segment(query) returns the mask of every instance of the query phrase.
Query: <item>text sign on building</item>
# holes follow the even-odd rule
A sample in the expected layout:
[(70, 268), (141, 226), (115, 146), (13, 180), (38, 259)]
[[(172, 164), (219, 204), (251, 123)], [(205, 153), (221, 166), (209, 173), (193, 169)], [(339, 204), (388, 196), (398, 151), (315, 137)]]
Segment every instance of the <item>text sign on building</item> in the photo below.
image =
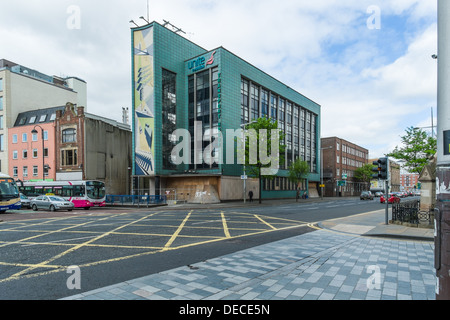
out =
[(187, 62), (187, 67), (190, 73), (195, 73), (199, 71), (203, 70), (217, 64), (215, 60), (216, 51), (211, 52), (213, 53), (209, 53), (206, 55), (202, 56), (192, 59)]

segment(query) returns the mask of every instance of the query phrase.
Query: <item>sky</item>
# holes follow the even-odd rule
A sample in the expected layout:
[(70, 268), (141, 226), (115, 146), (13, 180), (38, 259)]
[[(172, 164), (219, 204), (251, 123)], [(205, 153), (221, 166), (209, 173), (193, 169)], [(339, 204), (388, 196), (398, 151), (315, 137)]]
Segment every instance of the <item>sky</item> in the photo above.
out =
[(408, 127), (429, 127), (436, 124), (437, 78), (437, 62), (431, 56), (437, 53), (437, 0), (225, 0), (131, 0), (127, 1), (109, 0), (18, 0), (12, 1), (0, 0), (0, 58), (7, 59), (49, 75), (78, 77), (86, 81), (88, 86), (88, 99), (87, 112), (121, 121), (123, 107), (131, 108), (131, 35), (132, 19), (139, 25), (147, 24), (141, 17), (162, 23), (166, 20), (185, 31), (182, 35), (207, 50), (222, 46), (312, 100), (321, 105), (322, 137), (336, 136), (368, 149), (372, 158), (382, 157), (401, 143), (400, 138)]

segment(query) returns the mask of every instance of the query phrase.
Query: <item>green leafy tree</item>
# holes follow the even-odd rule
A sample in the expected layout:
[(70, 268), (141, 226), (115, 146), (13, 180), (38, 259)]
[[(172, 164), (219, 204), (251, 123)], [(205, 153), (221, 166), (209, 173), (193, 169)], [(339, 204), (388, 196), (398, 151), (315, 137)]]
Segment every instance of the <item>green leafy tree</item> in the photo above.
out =
[(300, 159), (295, 160), (297, 161), (292, 162), (288, 169), (288, 179), (292, 182), (297, 184), (296, 202), (299, 198), (300, 187), (301, 183), (305, 180), (310, 172), (310, 168), (307, 162)]
[(362, 182), (367, 184), (368, 189), (370, 189), (370, 183), (372, 179), (372, 175), (375, 173), (372, 169), (376, 167), (372, 164), (366, 164), (361, 167), (356, 169), (354, 173), (354, 175), (355, 179)]
[(434, 138), (429, 136), (426, 132), (419, 128), (410, 127), (406, 129), (406, 134), (401, 137), (402, 145), (401, 147), (397, 146), (392, 152), (386, 155), (395, 159), (405, 161), (405, 168), (411, 173), (421, 173), (424, 167), (429, 163), (429, 159), (437, 152), (437, 140)]
[[(255, 121), (247, 125), (245, 129), (246, 134), (252, 136), (246, 140), (244, 152), (245, 152), (245, 165), (249, 175), (254, 177), (258, 177), (259, 181), (259, 203), (262, 202), (262, 178), (272, 179), (274, 178), (280, 165), (284, 160), (285, 145), (281, 142), (284, 141), (284, 134), (278, 130), (278, 122), (270, 118), (260, 118)], [(273, 154), (272, 145), (272, 139), (276, 139), (275, 130), (278, 132), (278, 139), (275, 145), (278, 145), (278, 153)], [(270, 162), (267, 162), (269, 159), (263, 156), (262, 155), (271, 155)], [(270, 173), (274, 167), (276, 172)]]

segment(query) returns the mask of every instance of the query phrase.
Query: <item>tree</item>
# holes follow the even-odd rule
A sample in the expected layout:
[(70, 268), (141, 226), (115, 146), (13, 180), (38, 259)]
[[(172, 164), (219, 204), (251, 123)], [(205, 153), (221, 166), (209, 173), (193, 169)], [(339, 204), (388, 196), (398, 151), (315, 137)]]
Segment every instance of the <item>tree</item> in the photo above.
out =
[[(245, 129), (246, 139), (244, 153), (245, 151), (245, 164), (250, 176), (258, 177), (259, 181), (259, 203), (262, 203), (262, 179), (264, 178), (273, 179), (279, 168), (279, 164), (284, 160), (284, 153), (285, 147), (282, 143), (284, 140), (284, 134), (278, 130), (278, 122), (270, 118), (260, 118), (253, 122), (247, 125)], [(276, 147), (278, 148), (278, 152), (276, 152)]]
[(402, 143), (402, 147), (397, 147), (390, 153), (386, 155), (395, 159), (405, 161), (405, 168), (411, 173), (421, 173), (424, 167), (428, 164), (429, 160), (437, 151), (437, 141), (435, 138), (428, 136), (426, 132), (419, 128), (410, 127), (406, 129), (406, 134), (401, 137)]
[(356, 179), (357, 180), (367, 184), (369, 186), (372, 179), (372, 176), (374, 173), (372, 169), (375, 167), (377, 167), (372, 164), (365, 164), (365, 165), (361, 167), (356, 169), (354, 173), (354, 176)]
[(297, 184), (297, 188), (296, 201), (298, 201), (299, 197), (300, 188), (300, 184), (305, 180), (307, 176), (310, 172), (310, 168), (307, 162), (300, 159), (297, 159), (295, 162), (291, 163), (291, 164), (288, 169), (289, 175), (288, 174), (288, 179), (292, 182)]

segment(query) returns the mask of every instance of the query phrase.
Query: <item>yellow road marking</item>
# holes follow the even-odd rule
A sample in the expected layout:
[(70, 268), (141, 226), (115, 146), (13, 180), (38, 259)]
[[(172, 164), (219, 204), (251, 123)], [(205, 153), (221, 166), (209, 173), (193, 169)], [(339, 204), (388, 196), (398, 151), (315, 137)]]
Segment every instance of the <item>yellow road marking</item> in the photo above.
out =
[(267, 222), (262, 219), (257, 215), (254, 215), (256, 218), (271, 228), (273, 229), (271, 230), (276, 230), (276, 228)]
[[(285, 230), (305, 226), (309, 224), (298, 221), (280, 218), (269, 217), (247, 213), (233, 213), (233, 216), (253, 216), (266, 225), (270, 227), (270, 230), (264, 229), (238, 228), (229, 228), (224, 212), (220, 212), (223, 228), (201, 227), (192, 227), (195, 228), (222, 229), (226, 237), (179, 235), (184, 228), (192, 228), (186, 225), (187, 221), (191, 218), (195, 221), (192, 210), (178, 227), (175, 233), (170, 235), (161, 234), (122, 232), (117, 231), (129, 226), (162, 227), (161, 225), (143, 224), (143, 220), (162, 212), (155, 212), (137, 220), (125, 219), (132, 222), (99, 235), (89, 241), (79, 244), (72, 244), (73, 247), (47, 260), (37, 264), (14, 264), (0, 263), (0, 265), (9, 265), (28, 268), (27, 269), (17, 273), (8, 278), (0, 280), (1, 283), (22, 278), (29, 278), (63, 271), (67, 266), (52, 265), (51, 262), (83, 247), (114, 247), (128, 249), (133, 249), (152, 250), (126, 256), (91, 262), (78, 266), (80, 267), (86, 267), (124, 260), (164, 252), (170, 250), (174, 250), (226, 240), (267, 233), (277, 230)], [(169, 241), (162, 247), (131, 246), (113, 245), (104, 245), (92, 243), (111, 234), (116, 234), (120, 235), (124, 234), (149, 236), (170, 237)], [(126, 215), (129, 213), (122, 213), (118, 214), (114, 214), (102, 219), (68, 226), (69, 227), (56, 230), (13, 242), (3, 243), (5, 245), (17, 243), (26, 244), (35, 244), (70, 245), (59, 243), (42, 243), (27, 241), (41, 236), (56, 233), (90, 233), (99, 234), (99, 232), (69, 230), (73, 228), (95, 223), (102, 220), (122, 215)], [(176, 247), (172, 247), (173, 243), (178, 237), (207, 238), (203, 241), (190, 243)], [(295, 225), (285, 227), (277, 228), (260, 217), (272, 219), (278, 222), (271, 222), (275, 225), (280, 225), (290, 223)], [(230, 236), (230, 230), (242, 230), (250, 232), (236, 236)], [(42, 272), (26, 273), (37, 268), (54, 269)], [(59, 219), (53, 219), (42, 223), (35, 223), (36, 226), (52, 222)], [(249, 221), (229, 221), (233, 223), (249, 223)], [(8, 230), (13, 232), (15, 228), (19, 229), (23, 226), (17, 226)], [(148, 221), (159, 220), (166, 220), (163, 218), (159, 217)], [(75, 218), (83, 218), (71, 216), (60, 220)], [(175, 228), (178, 226), (166, 226)], [(29, 232), (35, 232), (29, 230), (25, 230)], [(257, 222), (251, 222), (253, 225)]]
[[(70, 226), (65, 228), (60, 229), (46, 232), (33, 236), (15, 241), (6, 243), (7, 244), (0, 245), (0, 248), (3, 247), (14, 244), (19, 244), (25, 242), (29, 240), (59, 232), (65, 231), (69, 229), (81, 226), (95, 222), (97, 221), (89, 221), (84, 223)], [(107, 217), (99, 220), (99, 221), (104, 220), (109, 218), (111, 217)]]
[(224, 212), (221, 212), (221, 216), (222, 220), (223, 228), (225, 235), (226, 238), (230, 238), (231, 237), (229, 232), (226, 220), (224, 214)]
[(188, 220), (193, 212), (194, 211), (190, 211), (186, 217), (180, 225), (176, 231), (165, 245), (163, 250), (168, 250), (172, 244), (178, 236), (181, 231)]
[[(119, 230), (128, 226), (134, 223), (134, 222), (138, 222), (148, 218), (149, 217), (154, 215), (158, 213), (154, 213), (149, 215), (148, 215), (140, 219), (125, 225), (123, 225), (111, 231), (102, 234), (90, 240), (83, 243), (77, 245), (45, 261), (28, 268), (17, 273), (9, 277), (8, 279), (13, 279), (17, 278), (26, 273), (32, 270), (46, 265), (57, 259), (62, 257), (87, 245), (102, 238), (107, 236), (113, 232)], [(96, 221), (92, 221), (90, 222), (94, 222)]]

